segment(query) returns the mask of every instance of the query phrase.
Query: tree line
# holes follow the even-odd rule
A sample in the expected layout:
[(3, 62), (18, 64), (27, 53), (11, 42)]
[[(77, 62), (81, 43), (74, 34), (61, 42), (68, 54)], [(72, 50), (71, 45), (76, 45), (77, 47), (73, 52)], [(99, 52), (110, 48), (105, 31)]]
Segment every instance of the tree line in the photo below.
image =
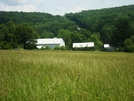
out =
[(72, 43), (75, 42), (87, 42), (94, 41), (95, 43), (95, 49), (100, 50), (102, 50), (102, 46), (106, 43), (113, 47), (118, 51), (130, 51), (130, 52), (134, 51), (134, 5), (130, 5), (128, 6), (116, 7), (97, 10), (90, 10), (84, 11), (77, 13), (70, 13), (66, 14), (63, 16), (56, 15), (54, 16), (50, 14), (46, 13), (33, 12), (29, 13), (23, 12), (6, 12), (0, 11), (0, 48), (3, 49), (19, 47), (22, 47), (26, 49), (33, 49), (36, 47), (35, 42), (36, 44), (35, 38), (50, 38), (59, 37), (63, 38), (66, 44), (66, 48), (68, 49), (72, 49)]
[[(36, 39), (40, 38), (39, 34), (37, 33), (35, 29), (33, 29), (29, 24), (23, 23), (25, 24), (20, 24), (16, 25), (11, 21), (10, 21), (5, 24), (1, 24), (0, 27), (0, 49), (15, 49), (19, 48), (30, 49), (35, 49), (36, 47)], [(83, 29), (78, 30), (74, 31), (72, 31), (64, 29), (59, 29), (57, 33), (57, 37), (59, 38), (63, 38), (65, 42), (66, 48), (67, 49), (72, 49), (72, 43), (75, 42), (83, 42), (94, 41), (96, 45), (95, 49), (100, 49), (102, 44), (98, 36), (100, 35), (97, 33), (91, 34), (91, 32), (89, 30)]]

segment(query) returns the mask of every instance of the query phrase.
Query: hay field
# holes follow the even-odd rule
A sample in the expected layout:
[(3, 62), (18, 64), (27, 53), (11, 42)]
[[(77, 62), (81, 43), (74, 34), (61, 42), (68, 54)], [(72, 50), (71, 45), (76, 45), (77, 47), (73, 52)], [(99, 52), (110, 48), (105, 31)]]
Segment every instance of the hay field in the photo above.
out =
[(1, 50), (0, 53), (0, 101), (133, 101), (134, 99), (134, 53), (127, 53), (105, 52), (95, 52), (73, 51), (32, 51), (24, 50), (20, 51), (12, 50)]

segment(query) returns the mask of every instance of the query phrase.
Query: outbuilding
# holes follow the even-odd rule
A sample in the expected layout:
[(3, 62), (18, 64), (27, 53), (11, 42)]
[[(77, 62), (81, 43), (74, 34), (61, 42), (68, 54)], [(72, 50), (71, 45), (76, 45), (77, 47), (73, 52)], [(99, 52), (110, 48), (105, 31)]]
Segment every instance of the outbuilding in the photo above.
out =
[(53, 49), (57, 46), (65, 46), (65, 43), (63, 39), (61, 38), (43, 38), (41, 39), (37, 39), (36, 47), (39, 49), (43, 47), (44, 47), (44, 48), (48, 46), (49, 47)]
[(110, 48), (110, 45), (108, 44), (104, 44), (104, 48)]
[(104, 44), (104, 51), (111, 51), (111, 48), (109, 44)]

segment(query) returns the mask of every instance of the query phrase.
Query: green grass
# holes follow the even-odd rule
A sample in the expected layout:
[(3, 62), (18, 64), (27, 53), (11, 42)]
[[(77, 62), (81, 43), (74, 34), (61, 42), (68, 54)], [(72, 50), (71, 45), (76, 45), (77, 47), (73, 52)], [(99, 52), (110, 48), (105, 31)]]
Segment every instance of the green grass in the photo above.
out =
[(126, 53), (104, 52), (92, 52), (70, 51), (28, 51), (24, 50), (20, 51), (10, 50), (0, 51), (0, 101), (133, 101), (134, 99), (134, 53)]

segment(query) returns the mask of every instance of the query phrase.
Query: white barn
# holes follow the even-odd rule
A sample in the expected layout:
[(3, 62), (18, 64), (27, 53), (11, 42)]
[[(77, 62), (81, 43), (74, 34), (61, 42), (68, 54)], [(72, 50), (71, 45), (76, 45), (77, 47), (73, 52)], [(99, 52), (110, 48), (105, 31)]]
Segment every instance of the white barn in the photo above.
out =
[(65, 46), (65, 43), (63, 39), (61, 38), (43, 38), (41, 39), (37, 39), (36, 47), (39, 49), (43, 47), (45, 48), (47, 46), (53, 49), (55, 46)]
[(73, 43), (73, 48), (79, 48), (90, 47), (94, 47), (94, 42), (84, 42), (82, 43)]

